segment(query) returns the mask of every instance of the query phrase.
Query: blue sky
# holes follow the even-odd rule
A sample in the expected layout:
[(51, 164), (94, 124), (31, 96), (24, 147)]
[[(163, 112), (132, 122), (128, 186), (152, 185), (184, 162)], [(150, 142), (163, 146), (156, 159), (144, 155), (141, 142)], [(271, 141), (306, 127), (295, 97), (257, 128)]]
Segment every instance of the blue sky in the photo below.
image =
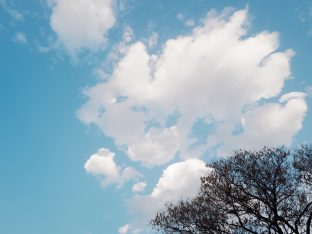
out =
[(279, 145), (296, 146), (302, 143), (311, 143), (312, 47), (312, 1), (237, 1), (173, 0), (146, 1), (140, 0), (46, 0), (31, 1), (0, 0), (0, 141), (0, 233), (53, 234), (152, 233), (146, 225), (150, 216), (167, 201), (175, 201), (183, 197), (193, 196), (199, 185), (198, 178), (208, 172), (204, 163), (226, 155), (232, 150), (241, 147), (255, 149), (266, 145)]

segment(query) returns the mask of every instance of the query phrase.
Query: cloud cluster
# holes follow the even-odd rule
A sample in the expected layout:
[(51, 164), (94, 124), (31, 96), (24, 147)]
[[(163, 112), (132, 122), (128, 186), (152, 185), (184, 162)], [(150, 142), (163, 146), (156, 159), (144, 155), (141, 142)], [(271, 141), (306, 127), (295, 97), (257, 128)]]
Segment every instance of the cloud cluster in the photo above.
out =
[(52, 7), (52, 13), (50, 23), (53, 31), (57, 34), (58, 38), (65, 48), (67, 52), (74, 56), (77, 53), (84, 49), (94, 51), (101, 49), (105, 42), (106, 41), (105, 34), (115, 23), (115, 18), (113, 10), (113, 0), (54, 0), (49, 2)]
[(111, 150), (104, 148), (100, 148), (96, 154), (91, 155), (85, 164), (84, 167), (87, 172), (97, 177), (101, 180), (101, 184), (104, 186), (111, 184), (116, 184), (121, 187), (125, 182), (141, 177), (141, 174), (131, 167), (127, 167), (123, 169), (116, 165), (114, 158), (115, 154), (110, 151)]
[[(107, 135), (113, 138), (117, 146), (128, 154), (129, 158), (145, 165), (160, 165), (168, 162), (178, 155), (183, 159), (200, 157), (210, 149), (219, 147), (219, 153), (238, 147), (260, 147), (264, 144), (290, 144), (292, 139), (301, 128), (307, 108), (303, 94), (285, 94), (278, 103), (273, 99), (279, 97), (285, 82), (291, 76), (290, 61), (294, 54), (293, 50), (278, 51), (279, 43), (278, 33), (265, 31), (252, 35), (248, 35), (249, 20), (247, 8), (231, 13), (210, 11), (200, 25), (194, 28), (191, 34), (179, 36), (168, 40), (157, 54), (149, 54), (147, 45), (140, 41), (129, 45), (123, 58), (118, 61), (110, 77), (101, 83), (85, 90), (88, 101), (78, 110), (77, 115), (83, 123), (96, 125)], [(197, 132), (195, 126), (199, 122), (209, 130), (203, 133)]]

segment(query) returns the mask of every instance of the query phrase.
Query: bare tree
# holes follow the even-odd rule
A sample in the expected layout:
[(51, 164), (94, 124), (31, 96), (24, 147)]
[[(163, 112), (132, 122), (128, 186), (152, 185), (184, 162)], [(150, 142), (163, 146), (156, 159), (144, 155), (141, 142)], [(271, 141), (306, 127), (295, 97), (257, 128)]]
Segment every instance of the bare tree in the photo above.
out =
[(251, 151), (241, 150), (234, 152), (234, 156), (206, 165), (212, 168), (212, 172), (201, 180), (201, 188), (199, 193), (195, 198), (182, 201), (175, 204), (168, 204), (164, 210), (157, 213), (151, 221), (152, 226), (157, 230), (166, 233), (188, 233), (195, 234), (199, 233), (220, 234), (286, 234), (290, 233), (299, 234), (310, 234), (312, 214), (312, 193), (311, 189), (312, 183), (312, 149), (308, 146), (302, 146), (298, 150), (290, 151), (282, 147), (278, 148), (272, 148), (266, 147), (258, 151)]
[(312, 186), (312, 148), (306, 145), (305, 145), (300, 148), (301, 149), (296, 150), (295, 154), (294, 167), (298, 170), (300, 174), (300, 178), (302, 179), (304, 183), (310, 186)]

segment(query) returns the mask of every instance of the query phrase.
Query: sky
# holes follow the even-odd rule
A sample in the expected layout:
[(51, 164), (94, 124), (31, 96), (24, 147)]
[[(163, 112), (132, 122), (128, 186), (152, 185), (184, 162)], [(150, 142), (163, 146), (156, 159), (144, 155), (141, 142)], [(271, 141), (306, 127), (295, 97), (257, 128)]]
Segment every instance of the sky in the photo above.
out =
[(196, 195), (200, 185), (199, 178), (210, 172), (205, 163), (229, 156), (233, 150), (241, 148), (256, 150), (266, 145), (294, 147), (312, 142), (311, 130), (312, 60), (312, 2), (303, 0), (251, 1), (195, 0), (40, 0), (34, 1), (0, 0), (0, 187), (0, 233), (13, 234), (99, 234), (154, 233), (148, 224), (150, 218), (167, 203)]

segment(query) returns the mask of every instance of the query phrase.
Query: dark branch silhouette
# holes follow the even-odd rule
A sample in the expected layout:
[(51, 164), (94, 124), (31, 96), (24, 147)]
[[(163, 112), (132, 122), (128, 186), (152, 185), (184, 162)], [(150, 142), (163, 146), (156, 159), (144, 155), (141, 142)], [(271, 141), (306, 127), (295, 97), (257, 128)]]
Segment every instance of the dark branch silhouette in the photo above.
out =
[(157, 213), (151, 221), (152, 226), (157, 230), (166, 233), (188, 233), (195, 234), (200, 233), (219, 234), (291, 234), (311, 234), (312, 210), (312, 148), (308, 146), (303, 146), (296, 150), (290, 151), (283, 147), (277, 148), (266, 147), (258, 151), (238, 150), (231, 157), (206, 165), (212, 168), (212, 172), (205, 177), (201, 178), (201, 186), (199, 194), (194, 199), (182, 200), (175, 204), (167, 204), (164, 210)]

